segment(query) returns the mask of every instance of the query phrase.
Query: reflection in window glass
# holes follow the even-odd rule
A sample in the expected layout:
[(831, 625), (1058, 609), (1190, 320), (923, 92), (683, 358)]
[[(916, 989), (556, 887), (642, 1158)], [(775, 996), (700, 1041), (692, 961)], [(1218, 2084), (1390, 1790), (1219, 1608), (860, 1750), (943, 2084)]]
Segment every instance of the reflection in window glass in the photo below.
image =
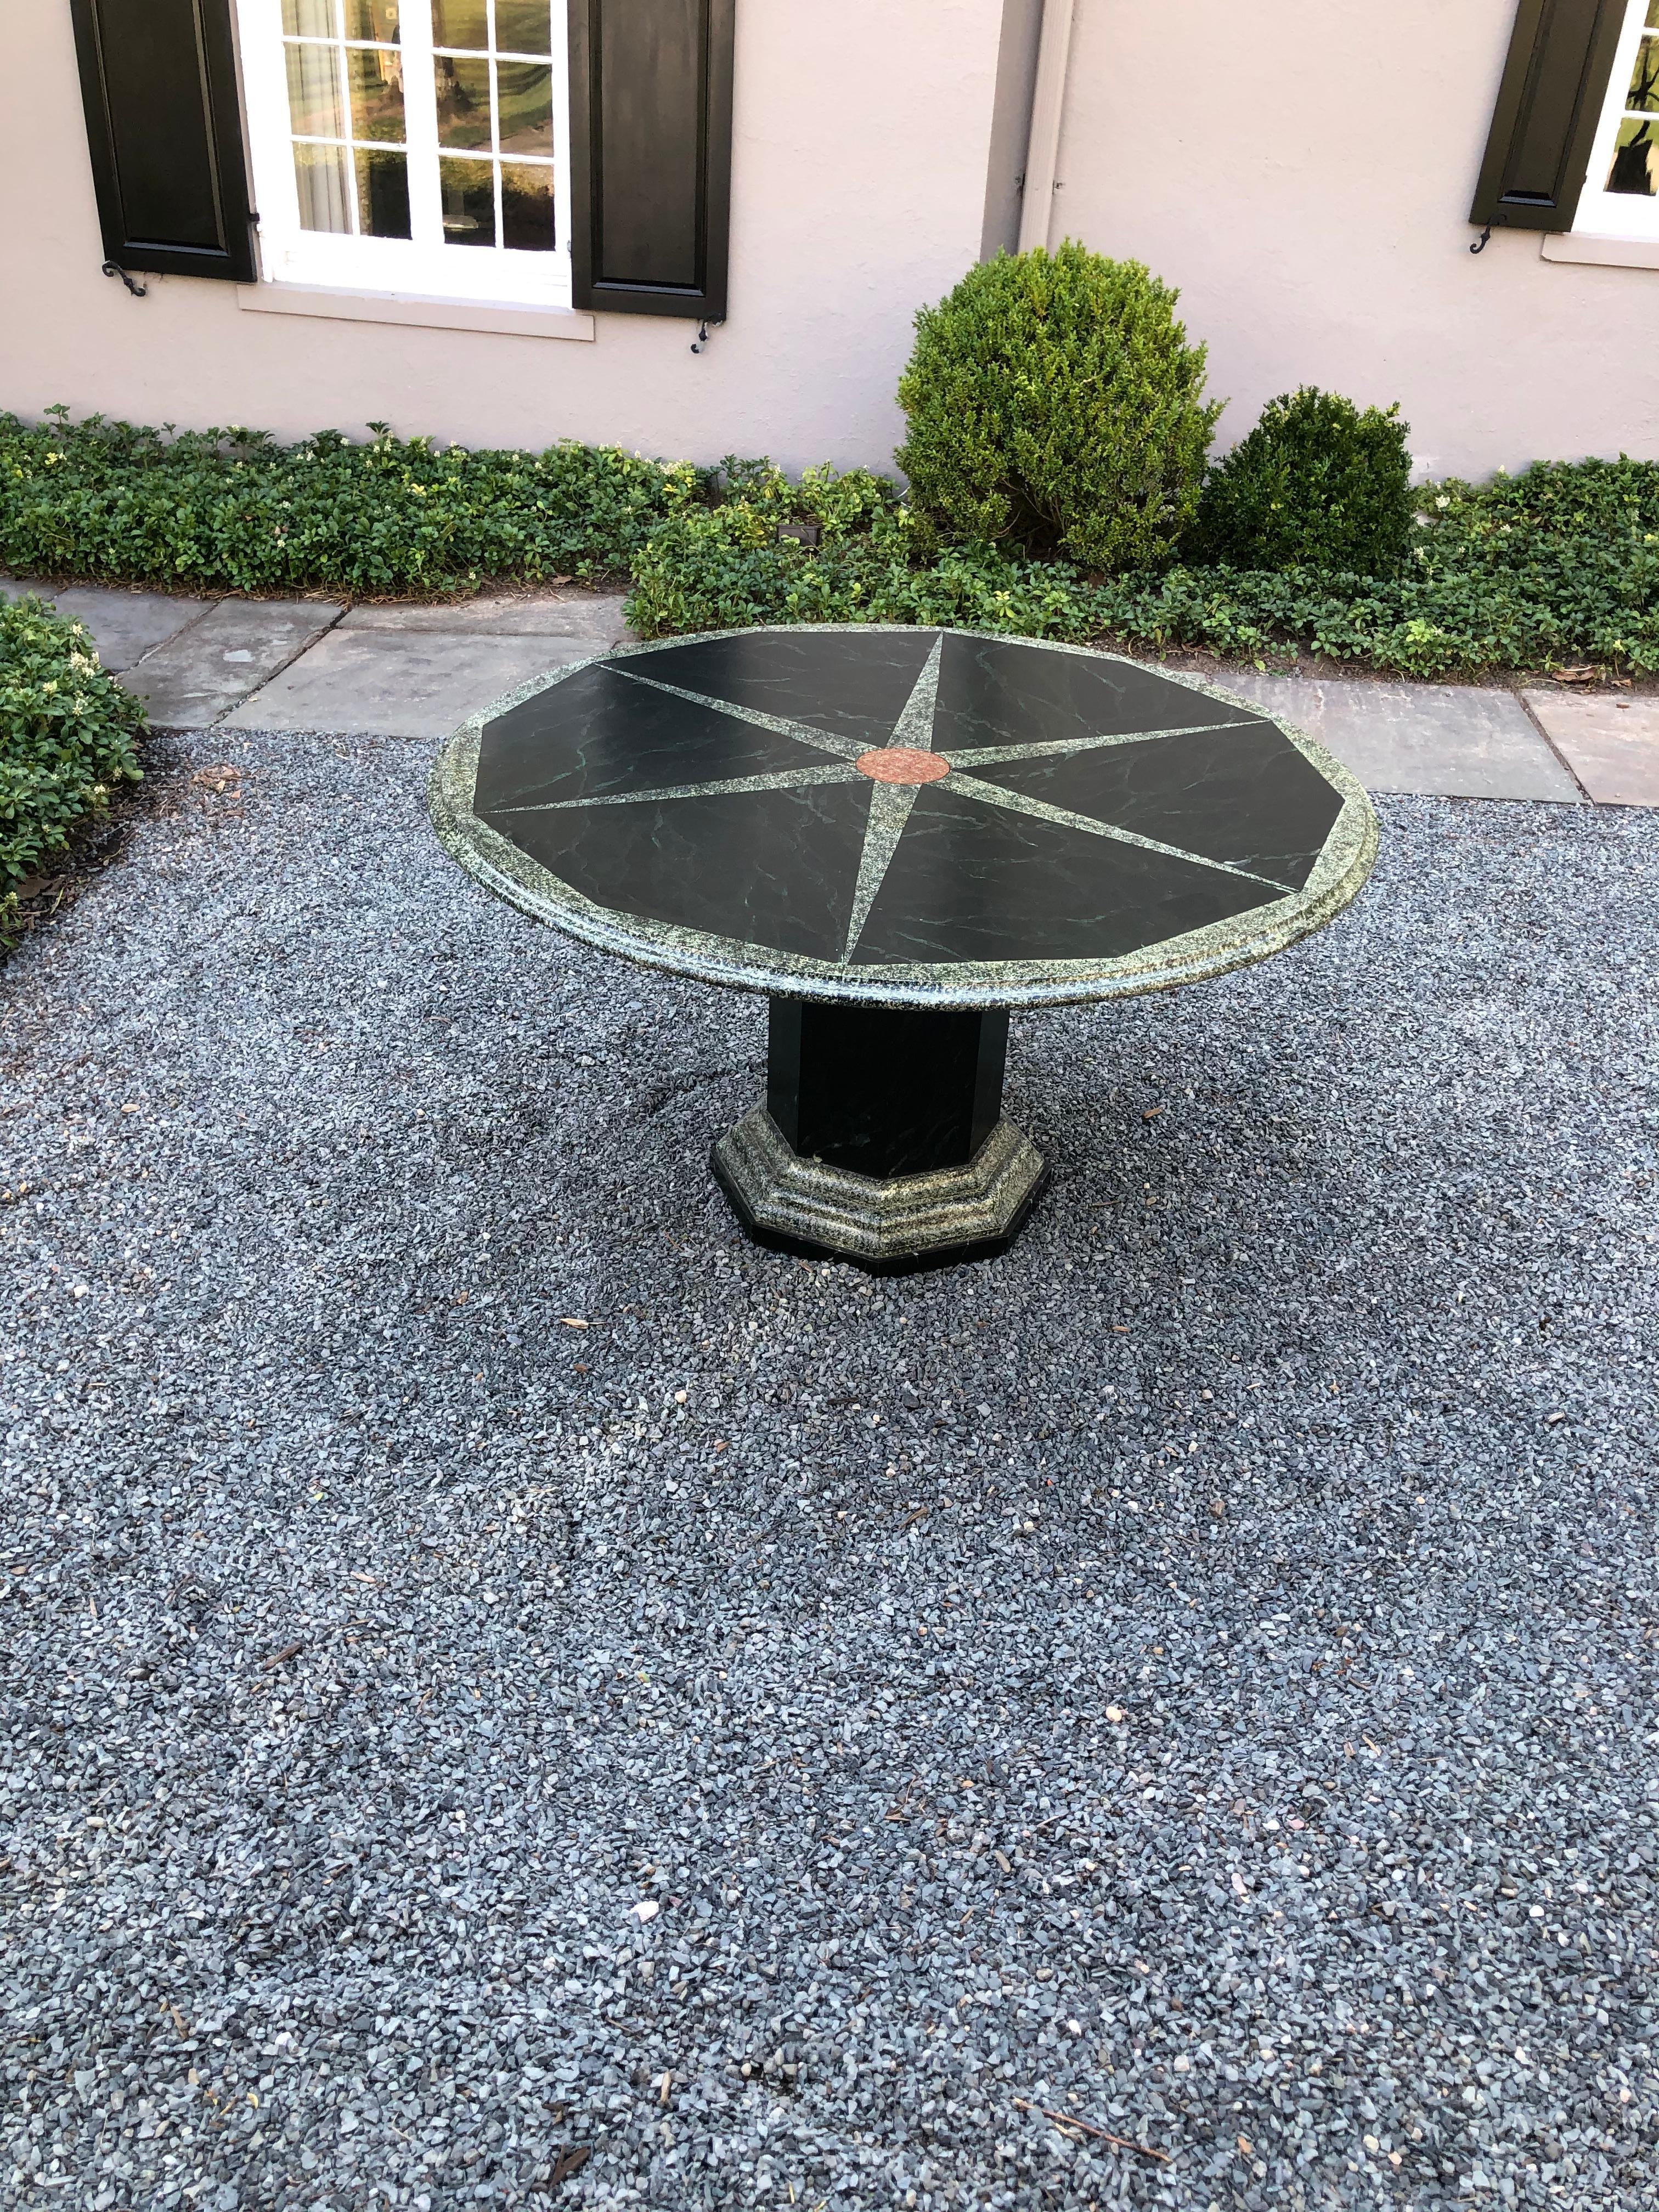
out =
[(441, 147), (455, 149), (490, 148), (492, 143), (489, 64), (488, 60), (440, 55), (434, 56), (438, 139)]
[[(1619, 131), (1606, 187), (1609, 194), (1655, 198), (1659, 178), (1654, 157), (1656, 153), (1654, 118), (1659, 114), (1659, 37), (1644, 36), (1639, 42), (1626, 103), (1626, 118)], [(1659, 9), (1659, 0), (1649, 7), (1647, 22), (1652, 24)]]
[[(494, 58), (500, 52), (547, 52), (551, 40), (548, 0), (494, 0), (494, 48), (489, 43), (490, 23), (483, 0), (433, 0), (437, 137), (445, 155), (461, 149), (493, 155), (486, 177), (482, 162), (443, 163), (444, 231), (447, 243), (499, 246), (515, 251), (548, 252), (556, 246), (551, 166), (554, 155), (552, 69), (549, 62)], [(465, 52), (441, 52), (446, 46), (466, 48)]]
[(441, 156), (440, 166), (445, 240), (448, 244), (493, 247), (495, 243), (495, 165), (492, 161)]
[(501, 172), (501, 241), (504, 246), (518, 250), (551, 251), (556, 244), (551, 165), (503, 163)]
[[(337, 238), (409, 241), (410, 266), (443, 289), (441, 259), (465, 292), (519, 291), (553, 298), (564, 281), (562, 269), (460, 262), (441, 249), (463, 246), (501, 256), (552, 256), (561, 243), (556, 173), (563, 153), (556, 118), (564, 113), (564, 14), (549, 0), (278, 0), (287, 117), (276, 158), (292, 161), (296, 199), (283, 227)], [(307, 260), (283, 244), (279, 265), (345, 275), (350, 260), (319, 243)], [(364, 268), (401, 282), (400, 255), (363, 255)], [(248, 16), (270, 7), (270, 0), (246, 0)]]
[(551, 54), (550, 17), (547, 0), (495, 0), (495, 51), (548, 56)]
[(347, 45), (337, 37), (338, 25), (397, 24), (392, 0), (347, 0), (343, 16), (335, 12), (335, 0), (284, 0), (284, 21), (335, 27), (336, 35), (327, 42), (295, 37), (285, 40), (288, 101), (301, 228), (340, 234), (406, 239), (411, 236), (406, 157), (402, 52), (396, 45)]
[(408, 239), (411, 235), (406, 158), (404, 153), (377, 149), (359, 149), (356, 154), (359, 234), (375, 237)]
[(399, 40), (398, 0), (344, 0), (344, 36), (349, 40), (396, 45)]
[(392, 49), (348, 48), (346, 57), (350, 93), (353, 137), (357, 140), (402, 143), (405, 137), (400, 56)]
[(544, 64), (504, 62), (496, 64), (500, 149), (504, 153), (552, 155), (553, 149), (551, 67)]
[(1650, 120), (1627, 119), (1620, 127), (1606, 190), (1611, 194), (1655, 197), (1659, 174), (1656, 173), (1654, 126)]
[(489, 46), (487, 0), (432, 0), (434, 46), (484, 52)]
[(1643, 112), (1659, 109), (1659, 39), (1644, 38), (1640, 44), (1626, 103), (1626, 110)]

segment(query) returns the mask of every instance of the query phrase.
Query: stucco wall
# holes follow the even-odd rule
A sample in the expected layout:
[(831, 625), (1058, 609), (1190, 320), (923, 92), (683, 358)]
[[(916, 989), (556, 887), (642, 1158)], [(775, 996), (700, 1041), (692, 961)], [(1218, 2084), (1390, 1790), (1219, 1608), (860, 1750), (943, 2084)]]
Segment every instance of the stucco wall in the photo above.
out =
[(237, 422), (295, 435), (326, 425), (356, 432), (370, 418), (471, 443), (542, 445), (562, 435), (702, 460), (766, 452), (794, 468), (823, 459), (887, 465), (902, 427), (891, 396), (911, 342), (914, 310), (945, 292), (979, 253), (1001, 12), (1000, 1), (741, 0), (736, 62), (730, 320), (695, 357), (686, 323), (602, 316), (592, 344), (240, 312), (231, 285), (173, 276), (153, 281), (143, 301), (104, 276), (67, 0), (34, 0), (9, 15), (7, 68), (0, 76), (0, 164), (6, 195), (0, 403), (31, 417), (49, 404), (189, 426)]
[(1180, 289), (1189, 332), (1209, 342), (1212, 390), (1231, 399), (1217, 434), (1222, 446), (1243, 436), (1269, 396), (1310, 381), (1376, 404), (1399, 399), (1431, 472), (1480, 475), (1542, 457), (1659, 453), (1659, 270), (1546, 263), (1537, 234), (1499, 233), (1474, 258), (1467, 216), (1514, 16), (1516, 0), (1392, 0), (1384, 7), (1332, 6), (1331, 0), (1078, 0), (1051, 237), (1071, 233), (1102, 252), (1140, 258)]
[[(151, 422), (253, 423), (287, 434), (376, 419), (473, 443), (540, 444), (563, 434), (699, 459), (767, 451), (793, 468), (820, 459), (887, 465), (901, 426), (891, 398), (917, 305), (939, 298), (977, 255), (985, 217), (1001, 0), (739, 0), (730, 322), (694, 357), (686, 324), (603, 316), (592, 344), (243, 313), (229, 285), (167, 277), (138, 302), (103, 276), (66, 0), (35, 0), (15, 12), (0, 95), (0, 165), (6, 187), (0, 402), (31, 416), (54, 400)], [(1229, 398), (1220, 442), (1243, 435), (1266, 397), (1309, 380), (1376, 403), (1401, 399), (1427, 467), (1478, 475), (1543, 455), (1659, 452), (1659, 271), (1546, 263), (1534, 234), (1500, 234), (1475, 258), (1465, 219), (1512, 20), (1514, 0), (1394, 0), (1388, 8), (1332, 7), (1329, 0), (1078, 0), (1052, 233), (1146, 261), (1180, 289), (1189, 330), (1210, 343), (1212, 390)]]

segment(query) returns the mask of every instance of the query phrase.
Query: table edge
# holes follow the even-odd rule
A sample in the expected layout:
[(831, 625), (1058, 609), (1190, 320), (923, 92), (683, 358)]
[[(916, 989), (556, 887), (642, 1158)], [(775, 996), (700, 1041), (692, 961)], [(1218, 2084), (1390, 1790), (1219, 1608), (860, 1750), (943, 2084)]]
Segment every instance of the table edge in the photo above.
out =
[[(951, 1010), (1087, 1004), (1169, 989), (1225, 974), (1273, 957), (1329, 924), (1362, 890), (1376, 858), (1379, 830), (1370, 797), (1350, 770), (1297, 726), (1202, 675), (1156, 668), (1127, 655), (1060, 641), (946, 626), (870, 623), (763, 624), (644, 641), (605, 650), (527, 680), (481, 708), (444, 740), (428, 780), (428, 805), (435, 833), (446, 853), (483, 886), (525, 915), (574, 939), (645, 967), (725, 988), (829, 1002)], [(1342, 805), (1310, 881), (1300, 891), (1113, 961), (962, 963), (959, 979), (945, 984), (937, 968), (895, 965), (849, 975), (826, 963), (637, 917), (623, 917), (586, 899), (473, 814), (471, 804), (484, 724), (584, 670), (609, 661), (758, 631), (771, 634), (932, 634), (1005, 642), (1108, 661), (1158, 675), (1274, 726), (1342, 796)]]

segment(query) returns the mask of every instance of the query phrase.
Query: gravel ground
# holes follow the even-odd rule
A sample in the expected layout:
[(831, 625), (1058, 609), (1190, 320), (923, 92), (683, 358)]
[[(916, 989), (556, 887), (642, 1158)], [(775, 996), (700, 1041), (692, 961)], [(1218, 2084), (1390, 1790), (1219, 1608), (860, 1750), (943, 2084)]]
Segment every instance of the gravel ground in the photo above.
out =
[(1656, 1986), (1656, 969), (1659, 817), (1541, 806), (1391, 801), (1375, 885), (1336, 927), (1266, 968), (1175, 995), (1018, 1024), (1010, 1102), (1054, 1160), (1055, 1185), (1007, 1259), (890, 1284), (761, 1253), (740, 1240), (706, 1171), (708, 1141), (757, 1092), (760, 1005), (648, 976), (538, 931), (464, 880), (424, 827), (424, 746), (218, 736), (155, 787), (125, 857), (0, 975), (0, 1396), (7, 1422), (0, 1864), (6, 1899), (0, 2198), (23, 2206), (824, 2208), (1659, 2205)]

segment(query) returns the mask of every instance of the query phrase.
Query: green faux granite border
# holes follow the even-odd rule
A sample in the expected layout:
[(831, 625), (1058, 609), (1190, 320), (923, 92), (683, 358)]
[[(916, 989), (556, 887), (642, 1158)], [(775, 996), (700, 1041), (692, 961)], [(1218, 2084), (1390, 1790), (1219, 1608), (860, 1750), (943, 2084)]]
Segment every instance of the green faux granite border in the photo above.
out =
[[(1182, 672), (1153, 670), (1130, 657), (1046, 640), (1009, 639), (1030, 649), (1067, 653), (1150, 672), (1277, 727), (1342, 797), (1342, 807), (1304, 890), (1115, 960), (969, 963), (848, 968), (605, 909), (581, 896), (477, 817), (471, 811), (482, 731), (489, 721), (594, 665), (754, 631), (699, 633), (615, 648), (535, 678), (490, 702), (446, 739), (428, 779), (428, 800), (434, 830), (446, 851), (483, 886), (532, 918), (633, 963), (729, 988), (827, 1001), (945, 1009), (1018, 1008), (1085, 1003), (1180, 987), (1265, 960), (1326, 926), (1353, 900), (1368, 878), (1377, 853), (1377, 822), (1368, 795), (1349, 770), (1304, 732), (1206, 678)], [(918, 634), (915, 625), (854, 624), (769, 624), (771, 634)], [(983, 642), (988, 633), (927, 627), (930, 632)]]

